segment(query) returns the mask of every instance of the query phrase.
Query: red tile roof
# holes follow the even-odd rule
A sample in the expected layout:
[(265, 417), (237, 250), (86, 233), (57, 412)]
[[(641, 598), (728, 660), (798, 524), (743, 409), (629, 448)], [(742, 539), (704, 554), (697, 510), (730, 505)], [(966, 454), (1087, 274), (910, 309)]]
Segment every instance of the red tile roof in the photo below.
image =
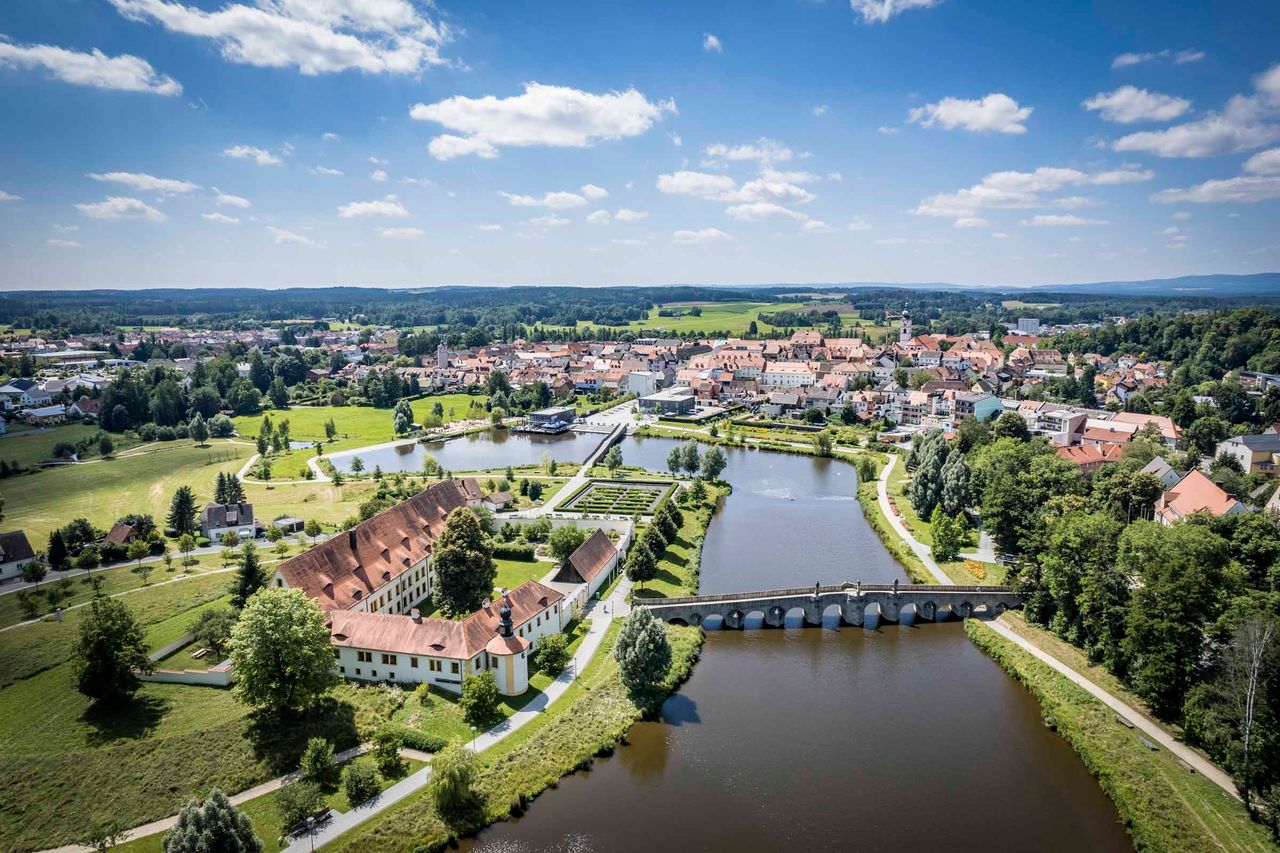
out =
[(617, 551), (614, 545), (602, 529), (598, 529), (582, 543), (570, 556), (560, 568), (553, 579), (558, 582), (579, 583), (590, 583), (606, 566), (614, 557)]

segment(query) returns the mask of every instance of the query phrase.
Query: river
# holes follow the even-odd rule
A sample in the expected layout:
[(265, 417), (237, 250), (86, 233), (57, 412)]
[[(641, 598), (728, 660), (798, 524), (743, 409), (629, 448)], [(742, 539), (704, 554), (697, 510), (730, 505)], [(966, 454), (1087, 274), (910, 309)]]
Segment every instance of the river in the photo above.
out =
[[(967, 639), (959, 623), (906, 627), (711, 631), (693, 677), (664, 704), (659, 720), (634, 725), (625, 747), (537, 798), (524, 817), (493, 826), (462, 846), (477, 853), (523, 853), (569, 851), (898, 849), (927, 845), (962, 850), (1115, 851), (1132, 849), (1113, 806), (1067, 744), (1043, 725), (1038, 703)], [(731, 448), (725, 477), (734, 488), (712, 523), (703, 549), (701, 591), (723, 592), (849, 581), (886, 582), (906, 576), (867, 525), (854, 496), (857, 480), (852, 466), (837, 461)], [(622, 446), (626, 463), (662, 470), (673, 440), (629, 438)], [(501, 452), (484, 464), (500, 467), (513, 462)]]

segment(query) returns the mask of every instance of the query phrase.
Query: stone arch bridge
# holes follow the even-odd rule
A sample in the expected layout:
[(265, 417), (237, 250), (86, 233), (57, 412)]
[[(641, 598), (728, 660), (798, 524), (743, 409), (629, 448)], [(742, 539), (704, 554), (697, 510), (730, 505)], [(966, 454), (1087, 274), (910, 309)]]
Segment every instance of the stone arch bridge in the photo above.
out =
[(718, 617), (725, 628), (742, 629), (750, 617), (757, 617), (764, 627), (782, 627), (788, 615), (802, 614), (805, 624), (821, 625), (825, 616), (838, 615), (842, 624), (873, 627), (881, 622), (941, 621), (950, 618), (964, 619), (973, 616), (995, 616), (1007, 609), (1021, 607), (1021, 600), (1011, 587), (989, 586), (865, 584), (844, 583), (840, 585), (662, 599), (635, 599), (632, 607), (648, 609), (660, 621), (696, 626), (705, 625), (708, 619)]

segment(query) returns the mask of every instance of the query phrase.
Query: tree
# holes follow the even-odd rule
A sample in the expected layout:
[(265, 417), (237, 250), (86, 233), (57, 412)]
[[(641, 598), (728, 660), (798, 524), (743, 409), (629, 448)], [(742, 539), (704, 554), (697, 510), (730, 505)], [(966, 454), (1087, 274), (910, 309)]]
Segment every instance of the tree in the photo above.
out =
[(929, 517), (940, 501), (943, 487), (942, 470), (950, 452), (943, 434), (940, 430), (930, 430), (915, 444), (907, 460), (914, 464), (914, 473), (908, 491), (908, 495), (917, 514), (922, 518)]
[(559, 674), (565, 667), (569, 661), (568, 638), (564, 633), (556, 633), (544, 637), (540, 639), (532, 657), (532, 662), (538, 671), (553, 677)]
[(1230, 425), (1222, 416), (1215, 414), (1209, 414), (1198, 418), (1184, 430), (1184, 439), (1189, 449), (1195, 450), (1201, 457), (1210, 457), (1214, 455), (1218, 444), (1230, 434)]
[(666, 460), (669, 471), (674, 475), (678, 475), (683, 467), (683, 454), (679, 445), (671, 448)]
[(1275, 619), (1256, 614), (1245, 619), (1236, 630), (1226, 656), (1226, 672), (1231, 696), (1235, 700), (1241, 745), (1240, 788), (1246, 805), (1250, 805), (1250, 790), (1256, 786), (1253, 762), (1258, 737), (1260, 717), (1259, 710), (1266, 701), (1267, 682), (1273, 671), (1276, 652), (1277, 625)]
[(341, 775), (343, 788), (349, 802), (353, 805), (360, 805), (379, 793), (380, 785), (377, 771), (371, 764), (361, 761), (351, 761), (344, 767)]
[(1015, 412), (1005, 412), (999, 416), (992, 428), (992, 437), (997, 438), (1012, 438), (1024, 442), (1030, 439), (1030, 432), (1025, 419), (1019, 414)]
[(432, 764), (432, 773), (427, 785), (427, 790), (438, 813), (449, 819), (460, 817), (475, 806), (477, 799), (473, 786), (478, 770), (476, 755), (464, 744), (454, 743), (435, 755)]
[(257, 555), (256, 548), (251, 541), (246, 541), (241, 548), (241, 558), (240, 565), (236, 572), (235, 580), (232, 589), (232, 606), (237, 609), (244, 608), (250, 597), (261, 589), (266, 584), (266, 578)]
[(188, 427), (188, 433), (191, 438), (196, 441), (199, 446), (204, 446), (209, 436), (209, 429), (204, 417), (198, 413), (190, 421)]
[(548, 538), (548, 548), (552, 556), (559, 562), (564, 563), (573, 552), (585, 542), (586, 538), (585, 531), (572, 525), (566, 525), (554, 529)]
[(196, 521), (197, 512), (194, 494), (190, 486), (180, 486), (175, 492), (171, 500), (167, 521), (168, 526), (178, 534), (194, 534), (198, 529)]
[(958, 518), (969, 505), (969, 485), (971, 472), (964, 454), (960, 452), (951, 452), (941, 469), (941, 489), (939, 504), (947, 515)]
[(813, 440), (814, 449), (816, 454), (821, 457), (830, 457), (832, 450), (832, 442), (829, 433), (824, 430), (814, 435)]
[(713, 444), (702, 456), (700, 472), (703, 478), (714, 481), (718, 480), (727, 465), (727, 457), (723, 450)]
[(249, 362), (249, 379), (259, 392), (266, 392), (271, 382), (272, 376), (270, 369), (266, 365), (261, 350), (255, 347), (250, 353)]
[[(385, 727), (375, 733), (371, 753), (372, 757), (380, 772), (385, 776), (397, 775), (403, 768), (403, 763), (399, 753), (403, 743), (403, 738), (400, 733), (393, 728)], [(496, 679), (494, 685), (496, 696)]]
[(484, 726), (494, 719), (497, 712), (498, 698), (498, 689), (495, 675), (491, 669), (478, 674), (466, 676), (463, 680), (459, 704), (468, 723), (478, 726)]
[(63, 537), (61, 530), (55, 530), (50, 533), (47, 554), (48, 561), (51, 566), (56, 569), (63, 569), (68, 564), (68, 550)]
[(178, 550), (184, 555), (183, 566), (190, 566), (194, 561), (191, 556), (196, 546), (196, 539), (189, 533), (184, 533), (179, 538), (177, 544)]
[(603, 461), (605, 466), (610, 472), (610, 474), (616, 476), (617, 471), (622, 467), (623, 461), (623, 456), (620, 446), (614, 445), (606, 453)]
[(254, 834), (251, 819), (235, 808), (219, 789), (214, 788), (203, 802), (192, 799), (184, 805), (174, 826), (163, 835), (163, 853), (210, 853), (214, 851), (234, 851), (238, 853), (261, 853), (263, 846), (261, 840)]
[(700, 477), (696, 477), (692, 480), (687, 493), (690, 501), (695, 504), (700, 504), (705, 501), (707, 497), (707, 493), (705, 485), (703, 481)]
[(614, 647), (614, 655), (618, 662), (622, 681), (633, 694), (645, 694), (661, 683), (670, 668), (672, 653), (664, 628), (647, 609), (638, 608), (629, 615), (624, 623)]
[(657, 560), (651, 548), (643, 541), (637, 541), (632, 546), (628, 554), (626, 566), (626, 575), (632, 582), (642, 584), (657, 577)]
[(697, 442), (690, 440), (683, 445), (681, 452), (682, 466), (690, 475), (694, 475), (698, 473), (700, 468), (700, 461)]
[(284, 409), (288, 407), (289, 401), (289, 393), (282, 378), (276, 377), (271, 382), (268, 389), (267, 394), (273, 408), (278, 409)]
[(210, 437), (229, 437), (234, 434), (235, 429), (234, 424), (230, 418), (224, 414), (217, 414), (209, 421)]
[(237, 619), (236, 611), (226, 608), (204, 609), (188, 629), (196, 645), (210, 649), (220, 659), (227, 646)]
[(326, 420), (324, 427), (326, 439), (327, 441), (332, 442), (335, 438), (337, 434), (337, 429), (334, 420), (331, 418)]
[(323, 807), (325, 798), (318, 784), (309, 780), (300, 780), (283, 786), (276, 794), (276, 805), (286, 831), (304, 822), (307, 817), (313, 815)]
[(323, 533), (320, 523), (315, 518), (311, 518), (306, 523), (303, 529), (304, 534), (308, 537), (309, 542), (314, 543), (315, 539)]
[(109, 434), (104, 432), (99, 436), (98, 443), (98, 449), (100, 456), (105, 458), (109, 457), (114, 453), (115, 445), (114, 441)]
[(936, 505), (933, 510), (930, 520), (933, 540), (932, 555), (937, 562), (951, 562), (957, 559), (964, 540), (964, 525), (956, 518), (945, 513), (940, 505)]
[(38, 587), (39, 584), (47, 574), (48, 570), (48, 565), (44, 555), (38, 552), (22, 569), (21, 577), (24, 582), (34, 584)]
[(435, 598), (444, 612), (451, 615), (459, 615), (472, 612), (489, 599), (496, 576), (496, 567), (492, 558), (492, 545), (482, 529), (476, 515), (468, 507), (458, 507), (450, 513), (434, 549)]
[(360, 456), (354, 456), (351, 461), (350, 465), (352, 473), (358, 475), (365, 470), (364, 462)]
[(144, 586), (148, 585), (152, 566), (143, 563), (143, 559), (150, 554), (150, 544), (140, 538), (136, 538), (127, 546), (127, 557), (137, 562), (133, 572), (141, 577)]
[(298, 588), (268, 588), (251, 597), (246, 604), (232, 632), (231, 657), (236, 672), (235, 691), (238, 698), (248, 704), (278, 713), (304, 708), (337, 684), (329, 633), (323, 612)]
[(119, 701), (133, 694), (141, 686), (135, 670), (149, 674), (152, 670), (149, 650), (140, 625), (123, 602), (110, 597), (96, 597), (90, 602), (87, 615), (81, 620), (75, 651), (75, 670), (77, 687), (81, 693), (97, 701), (108, 703)]

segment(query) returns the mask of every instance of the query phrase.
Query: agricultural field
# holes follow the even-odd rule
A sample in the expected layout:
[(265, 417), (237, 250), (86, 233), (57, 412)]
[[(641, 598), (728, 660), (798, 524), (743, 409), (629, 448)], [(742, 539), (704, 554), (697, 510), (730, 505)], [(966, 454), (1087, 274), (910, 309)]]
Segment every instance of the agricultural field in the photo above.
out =
[(670, 488), (670, 484), (631, 482), (591, 481), (584, 489), (558, 508), (567, 511), (592, 513), (637, 514), (651, 514)]
[[(337, 429), (337, 440), (324, 446), (326, 453), (386, 442), (394, 439), (392, 410), (360, 406), (299, 406), (283, 410), (273, 410), (260, 415), (238, 417), (233, 420), (240, 435), (248, 439), (256, 438), (263, 418), (269, 416), (275, 425), (288, 419), (291, 439), (299, 441), (325, 441), (325, 423), (332, 418)], [(488, 397), (462, 394), (433, 395), (412, 402), (415, 422), (423, 423), (430, 413), (434, 403), (440, 402), (444, 409), (444, 421), (448, 423), (474, 417), (488, 417), (482, 408)]]

